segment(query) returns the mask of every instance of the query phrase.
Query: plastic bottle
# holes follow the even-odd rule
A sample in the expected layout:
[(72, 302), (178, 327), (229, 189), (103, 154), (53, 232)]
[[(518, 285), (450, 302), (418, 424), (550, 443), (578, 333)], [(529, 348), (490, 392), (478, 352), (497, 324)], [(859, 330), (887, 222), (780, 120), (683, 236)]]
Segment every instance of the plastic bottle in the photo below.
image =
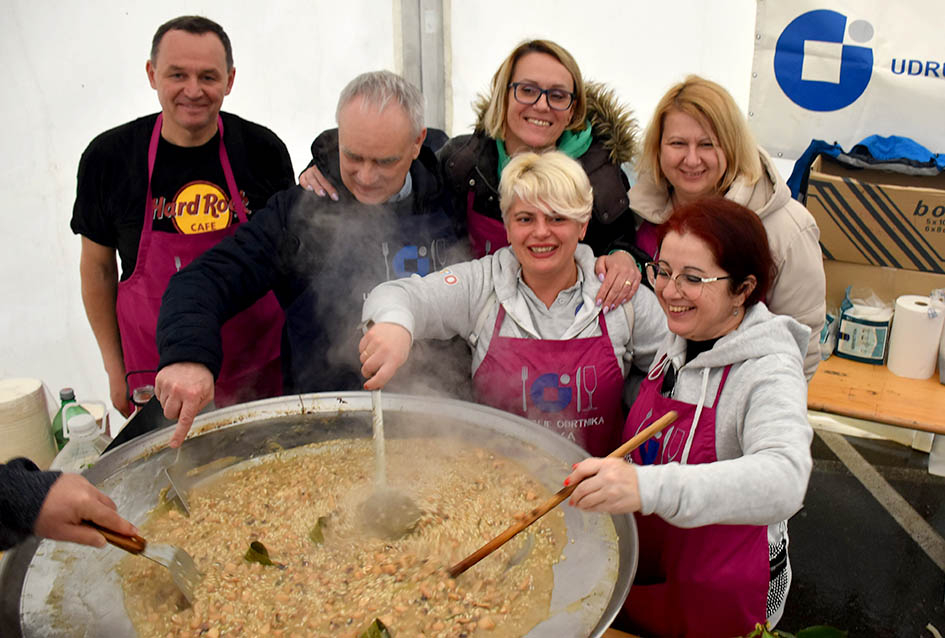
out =
[(88, 411), (76, 402), (74, 390), (70, 387), (65, 387), (60, 392), (61, 405), (52, 422), (52, 428), (58, 450), (62, 450), (66, 444), (67, 437), (63, 431), (63, 424), (73, 415), (83, 413), (88, 414)]
[(71, 415), (66, 422), (65, 435), (69, 440), (52, 462), (50, 469), (59, 470), (67, 472), (81, 472), (93, 465), (109, 443), (108, 437), (104, 435), (104, 427), (100, 428), (90, 413), (84, 412)]

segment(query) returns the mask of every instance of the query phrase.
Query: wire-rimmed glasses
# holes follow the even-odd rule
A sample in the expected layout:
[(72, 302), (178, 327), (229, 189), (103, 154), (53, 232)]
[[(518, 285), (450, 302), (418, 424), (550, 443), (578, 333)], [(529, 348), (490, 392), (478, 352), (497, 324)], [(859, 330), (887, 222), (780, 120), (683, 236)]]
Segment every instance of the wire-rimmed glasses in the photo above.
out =
[(731, 279), (730, 275), (711, 277), (704, 277), (688, 272), (673, 273), (669, 268), (658, 262), (646, 262), (645, 269), (648, 281), (656, 292), (663, 290), (669, 281), (674, 281), (677, 291), (683, 296), (691, 300), (699, 299), (705, 284), (722, 280)]
[(559, 88), (543, 89), (535, 84), (522, 82), (512, 82), (507, 87), (512, 89), (514, 99), (521, 104), (530, 105), (536, 104), (540, 99), (542, 95), (545, 95), (548, 106), (553, 110), (564, 111), (570, 108), (575, 98), (575, 93)]

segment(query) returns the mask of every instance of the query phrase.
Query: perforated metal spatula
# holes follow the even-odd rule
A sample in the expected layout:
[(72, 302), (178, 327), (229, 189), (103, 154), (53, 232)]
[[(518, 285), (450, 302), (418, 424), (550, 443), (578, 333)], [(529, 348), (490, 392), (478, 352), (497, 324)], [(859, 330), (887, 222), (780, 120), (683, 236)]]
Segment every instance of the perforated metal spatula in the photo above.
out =
[(88, 520), (84, 520), (83, 524), (93, 528), (100, 532), (109, 543), (132, 554), (140, 555), (153, 561), (167, 568), (170, 572), (173, 581), (191, 605), (195, 601), (194, 594), (197, 587), (203, 579), (203, 575), (198, 569), (191, 556), (178, 546), (148, 543), (144, 538), (136, 535), (128, 536), (119, 533)]

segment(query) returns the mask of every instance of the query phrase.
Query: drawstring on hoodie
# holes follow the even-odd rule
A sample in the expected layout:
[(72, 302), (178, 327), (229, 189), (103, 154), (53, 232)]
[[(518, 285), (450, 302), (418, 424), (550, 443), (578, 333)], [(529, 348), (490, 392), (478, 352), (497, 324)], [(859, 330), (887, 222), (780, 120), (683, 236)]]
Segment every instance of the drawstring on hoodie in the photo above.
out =
[(685, 465), (688, 461), (688, 458), (696, 429), (704, 406), (710, 369), (707, 367), (703, 369), (703, 377), (700, 395), (686, 442), (683, 451), (682, 457), (680, 462)]

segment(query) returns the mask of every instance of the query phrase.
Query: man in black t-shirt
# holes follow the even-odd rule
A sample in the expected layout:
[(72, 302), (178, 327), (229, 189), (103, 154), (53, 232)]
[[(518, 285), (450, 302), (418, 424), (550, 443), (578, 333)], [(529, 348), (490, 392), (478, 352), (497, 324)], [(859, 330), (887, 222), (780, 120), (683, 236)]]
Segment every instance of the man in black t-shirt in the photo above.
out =
[[(81, 158), (71, 228), (82, 237), (80, 271), (85, 309), (103, 357), (113, 405), (123, 414), (130, 414), (129, 388), (152, 383), (158, 360), (154, 332), (161, 297), (170, 275), (234, 230), (275, 193), (295, 184), (287, 148), (271, 130), (219, 110), (235, 78), (231, 45), (221, 26), (203, 17), (184, 16), (167, 22), (156, 31), (146, 69), (151, 86), (156, 90), (162, 111), (133, 121), (96, 136)], [(280, 388), (268, 387), (261, 377), (279, 377), (278, 345), (283, 316), (272, 299), (234, 317), (233, 328), (251, 344), (259, 343), (259, 351), (244, 355), (241, 348), (229, 359), (240, 370), (222, 374), (218, 388), (218, 405), (279, 393)]]

